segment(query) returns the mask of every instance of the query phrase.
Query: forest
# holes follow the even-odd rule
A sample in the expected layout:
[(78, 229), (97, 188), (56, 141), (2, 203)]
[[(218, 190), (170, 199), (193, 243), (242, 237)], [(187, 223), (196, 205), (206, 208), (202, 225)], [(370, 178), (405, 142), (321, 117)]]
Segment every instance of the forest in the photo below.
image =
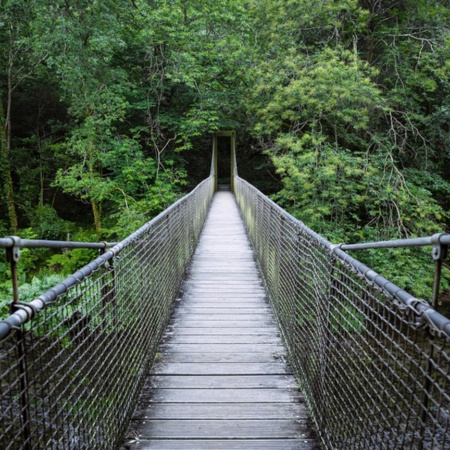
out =
[[(87, 241), (119, 241), (167, 207), (209, 174), (212, 136), (218, 130), (237, 130), (239, 173), (300, 220), (336, 244), (424, 236), (450, 230), (450, 6), (447, 0), (3, 0), (0, 4), (0, 236)], [(429, 248), (373, 251), (355, 254), (358, 258), (415, 295), (430, 299), (434, 268)], [(64, 252), (24, 249), (20, 261), (21, 299), (32, 298), (96, 256), (92, 251), (73, 250)], [(3, 258), (0, 262), (0, 305), (11, 293), (8, 265)], [(442, 292), (449, 292), (450, 271), (446, 267)]]

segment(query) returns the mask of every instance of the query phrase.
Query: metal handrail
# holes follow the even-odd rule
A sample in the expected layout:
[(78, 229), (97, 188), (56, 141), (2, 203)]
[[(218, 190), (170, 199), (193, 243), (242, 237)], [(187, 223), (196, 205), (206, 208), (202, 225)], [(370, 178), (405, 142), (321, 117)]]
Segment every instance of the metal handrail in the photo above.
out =
[(339, 244), (338, 247), (345, 251), (352, 250), (376, 249), (385, 248), (397, 248), (418, 247), (423, 246), (446, 245), (450, 245), (450, 234), (446, 233), (438, 233), (428, 237), (423, 237), (393, 240), (372, 242), (349, 244)]
[(5, 249), (14, 247), (21, 248), (51, 248), (55, 249), (70, 248), (75, 249), (73, 248), (96, 249), (100, 250), (111, 247), (117, 244), (116, 242), (112, 243), (104, 242), (87, 242), (65, 241), (51, 240), (29, 239), (25, 239), (15, 236), (9, 236), (4, 238), (0, 238), (0, 248), (5, 248)]

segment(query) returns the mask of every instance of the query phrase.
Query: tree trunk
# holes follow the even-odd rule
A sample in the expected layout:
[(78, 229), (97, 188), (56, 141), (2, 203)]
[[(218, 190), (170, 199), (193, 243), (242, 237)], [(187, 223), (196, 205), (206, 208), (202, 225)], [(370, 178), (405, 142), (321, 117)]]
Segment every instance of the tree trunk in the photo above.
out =
[[(0, 100), (0, 147), (1, 157), (3, 160), (2, 169), (4, 180), (3, 190), (6, 198), (10, 227), (10, 232), (13, 234), (17, 234), (18, 228), (18, 220), (15, 206), (13, 185), (11, 163), (10, 159), (11, 151), (11, 145), (10, 114), (5, 118), (4, 116), (3, 105)], [(7, 110), (10, 112), (11, 95), (8, 92), (8, 103)]]
[(93, 213), (94, 217), (94, 221), (95, 229), (99, 239), (101, 239), (102, 235), (101, 226), (101, 209), (99, 203), (93, 201), (92, 204)]

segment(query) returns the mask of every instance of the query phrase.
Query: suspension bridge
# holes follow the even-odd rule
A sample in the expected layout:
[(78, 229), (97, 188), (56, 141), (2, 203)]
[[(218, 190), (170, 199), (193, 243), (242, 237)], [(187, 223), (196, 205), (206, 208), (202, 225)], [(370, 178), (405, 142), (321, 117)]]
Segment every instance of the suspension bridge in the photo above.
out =
[[(186, 196), (124, 240), (116, 245), (29, 241), (13, 237), (0, 239), (0, 245), (6, 249), (13, 279), (11, 315), (0, 321), (0, 443), (4, 449), (417, 449), (450, 449), (450, 322), (426, 301), (415, 298), (348, 254), (346, 250), (378, 247), (431, 245), (436, 263), (435, 296), (450, 237), (447, 233), (413, 240), (335, 246), (305, 226), (237, 175), (233, 133), (223, 133), (230, 138), (231, 158), (230, 191), (217, 190), (217, 137), (214, 141), (211, 175)], [(100, 256), (30, 303), (19, 301), (16, 276), (21, 247), (84, 245), (101, 250)]]

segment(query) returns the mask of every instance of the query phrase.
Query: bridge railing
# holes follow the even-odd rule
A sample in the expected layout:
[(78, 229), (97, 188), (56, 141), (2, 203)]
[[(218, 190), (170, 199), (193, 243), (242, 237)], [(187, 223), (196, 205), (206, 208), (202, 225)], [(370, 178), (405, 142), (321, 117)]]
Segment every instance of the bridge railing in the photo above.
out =
[(0, 322), (0, 441), (2, 449), (115, 449), (126, 429), (148, 369), (155, 357), (159, 339), (168, 320), (171, 308), (198, 240), (214, 190), (214, 180), (211, 176), (190, 193), (124, 240), (47, 292), (29, 303), (14, 302), (12, 315)]
[(304, 391), (319, 435), (326, 449), (450, 449), (450, 321), (436, 312), (427, 302), (416, 299), (317, 234), (283, 210), (236, 174), (235, 179), (235, 193), (290, 355), (290, 361)]

